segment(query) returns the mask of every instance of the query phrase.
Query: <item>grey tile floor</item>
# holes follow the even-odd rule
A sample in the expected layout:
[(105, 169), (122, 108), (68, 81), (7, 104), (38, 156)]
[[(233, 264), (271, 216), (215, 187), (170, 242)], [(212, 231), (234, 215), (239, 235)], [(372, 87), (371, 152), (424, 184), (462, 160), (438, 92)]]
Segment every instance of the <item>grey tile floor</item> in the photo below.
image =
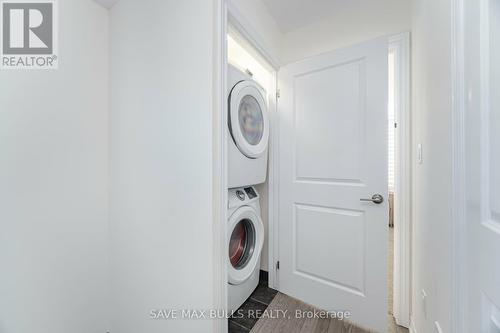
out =
[(259, 320), (253, 315), (249, 315), (249, 310), (265, 310), (272, 301), (278, 292), (273, 289), (268, 287), (268, 283), (267, 272), (261, 272), (259, 285), (247, 300), (240, 308), (243, 312), (244, 316), (241, 318), (229, 318), (229, 333), (238, 333), (249, 332)]

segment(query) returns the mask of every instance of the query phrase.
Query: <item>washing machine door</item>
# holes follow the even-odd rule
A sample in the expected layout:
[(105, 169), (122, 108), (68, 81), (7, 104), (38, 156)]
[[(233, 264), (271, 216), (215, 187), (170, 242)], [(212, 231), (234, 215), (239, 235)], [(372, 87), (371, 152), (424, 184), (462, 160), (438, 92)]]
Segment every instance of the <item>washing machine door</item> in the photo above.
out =
[(264, 228), (261, 218), (253, 208), (249, 206), (242, 206), (233, 213), (229, 219), (228, 230), (228, 281), (230, 284), (237, 285), (246, 281), (258, 267), (259, 260), (264, 240)]
[(242, 153), (249, 158), (257, 158), (261, 156), (266, 152), (269, 135), (269, 122), (266, 102), (261, 92), (254, 81), (242, 81), (235, 85), (230, 94), (229, 101), (229, 126), (231, 134), (236, 145)]

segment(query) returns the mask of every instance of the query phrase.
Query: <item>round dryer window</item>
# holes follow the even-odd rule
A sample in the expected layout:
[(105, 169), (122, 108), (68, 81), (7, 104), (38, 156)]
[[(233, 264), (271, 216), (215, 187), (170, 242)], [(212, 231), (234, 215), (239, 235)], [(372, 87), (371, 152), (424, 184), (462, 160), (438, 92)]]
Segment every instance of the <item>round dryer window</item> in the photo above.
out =
[(246, 141), (252, 145), (257, 145), (262, 139), (264, 128), (264, 123), (262, 111), (258, 102), (253, 96), (249, 95), (245, 95), (240, 102), (238, 113), (239, 123), (240, 129)]
[(266, 152), (267, 148), (269, 133), (269, 123), (266, 102), (260, 90), (254, 81), (240, 81), (232, 90), (230, 95), (229, 110), (229, 124), (234, 142), (241, 152), (246, 156), (250, 158), (257, 158), (261, 156)]

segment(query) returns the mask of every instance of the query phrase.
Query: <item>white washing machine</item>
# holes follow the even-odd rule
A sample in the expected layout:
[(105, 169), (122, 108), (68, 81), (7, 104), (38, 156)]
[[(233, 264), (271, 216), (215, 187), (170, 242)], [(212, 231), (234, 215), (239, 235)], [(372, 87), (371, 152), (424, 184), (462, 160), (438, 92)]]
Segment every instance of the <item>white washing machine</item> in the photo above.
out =
[(230, 189), (228, 193), (228, 255), (227, 259), (228, 271), (228, 311), (235, 311), (240, 307), (256, 288), (259, 282), (260, 258), (264, 240), (264, 229), (262, 221), (259, 200), (259, 196), (254, 187), (247, 187)]
[(267, 170), (269, 129), (270, 125), (265, 92), (250, 76), (229, 64), (228, 69), (228, 128), (229, 132), (228, 139), (228, 188), (232, 188), (263, 183), (266, 179)]

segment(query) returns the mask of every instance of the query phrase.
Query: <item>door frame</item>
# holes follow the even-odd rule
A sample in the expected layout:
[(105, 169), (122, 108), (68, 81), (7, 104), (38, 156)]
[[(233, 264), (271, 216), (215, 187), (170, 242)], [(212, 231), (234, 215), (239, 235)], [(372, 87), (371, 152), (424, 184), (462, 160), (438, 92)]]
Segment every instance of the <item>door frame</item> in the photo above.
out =
[[(271, 96), (276, 96), (276, 79), (277, 70), (281, 65), (276, 55), (268, 52), (261, 37), (233, 4), (227, 0), (214, 0), (214, 17), (213, 86), (213, 115), (212, 119), (213, 137), (213, 164), (212, 168), (213, 196), (213, 216), (212, 229), (213, 245), (212, 249), (213, 261), (213, 291), (214, 299), (213, 308), (218, 310), (227, 311), (228, 307), (227, 297), (228, 293), (228, 271), (226, 257), (227, 252), (228, 212), (227, 206), (228, 198), (228, 174), (227, 165), (228, 161), (227, 150), (228, 131), (226, 130), (228, 122), (227, 87), (227, 35), (231, 30), (242, 45), (250, 46), (249, 50), (255, 50), (252, 55), (270, 64), (274, 71), (274, 78), (273, 91), (269, 92)], [(228, 320), (224, 315), (213, 320), (213, 326), (214, 332), (228, 332)], [(276, 120), (276, 99), (270, 99), (269, 111), (271, 128)], [(273, 230), (271, 226), (271, 216), (273, 216), (273, 196), (269, 194), (269, 239), (273, 238)], [(276, 142), (275, 135), (271, 132), (269, 139), (269, 166), (274, 165), (272, 161), (272, 152)], [(268, 180), (270, 187), (274, 184), (274, 172), (270, 166)], [(273, 248), (269, 248), (269, 258), (275, 257)], [(275, 279), (270, 269), (270, 279)], [(270, 266), (275, 262), (270, 260)]]
[(412, 188), (411, 184), (412, 180), (411, 119), (410, 96), (410, 33), (406, 32), (389, 37), (389, 50), (395, 54), (395, 100), (395, 117), (398, 129), (396, 133), (395, 174), (395, 221), (394, 229), (395, 237), (393, 291), (393, 314), (398, 325), (409, 327), (410, 323), (411, 288), (411, 241), (412, 219)]
[(453, 306), (451, 310), (452, 318), (451, 323), (453, 332), (466, 333), (467, 321), (465, 316), (467, 291), (466, 290), (466, 271), (467, 267), (466, 242), (467, 231), (466, 220), (466, 206), (465, 151), (465, 110), (466, 100), (465, 63), (465, 23), (464, 0), (453, 0), (451, 9), (452, 23), (451, 39), (452, 59), (451, 69), (452, 97), (452, 194), (452, 221), (453, 219), (452, 240), (452, 294)]
[[(213, 19), (214, 23), (213, 30), (213, 68), (212, 91), (213, 96), (212, 111), (212, 152), (213, 156), (212, 171), (212, 188), (213, 194), (212, 207), (213, 211), (212, 218), (212, 252), (213, 270), (211, 274), (213, 278), (213, 309), (227, 311), (228, 307), (227, 297), (228, 293), (228, 271), (226, 258), (224, 254), (226, 253), (228, 211), (227, 207), (228, 197), (227, 186), (228, 182), (227, 163), (227, 104), (226, 99), (227, 73), (227, 44), (226, 40), (227, 30), (227, 0), (213, 0)], [(224, 318), (213, 319), (213, 332), (228, 332), (228, 320)]]

